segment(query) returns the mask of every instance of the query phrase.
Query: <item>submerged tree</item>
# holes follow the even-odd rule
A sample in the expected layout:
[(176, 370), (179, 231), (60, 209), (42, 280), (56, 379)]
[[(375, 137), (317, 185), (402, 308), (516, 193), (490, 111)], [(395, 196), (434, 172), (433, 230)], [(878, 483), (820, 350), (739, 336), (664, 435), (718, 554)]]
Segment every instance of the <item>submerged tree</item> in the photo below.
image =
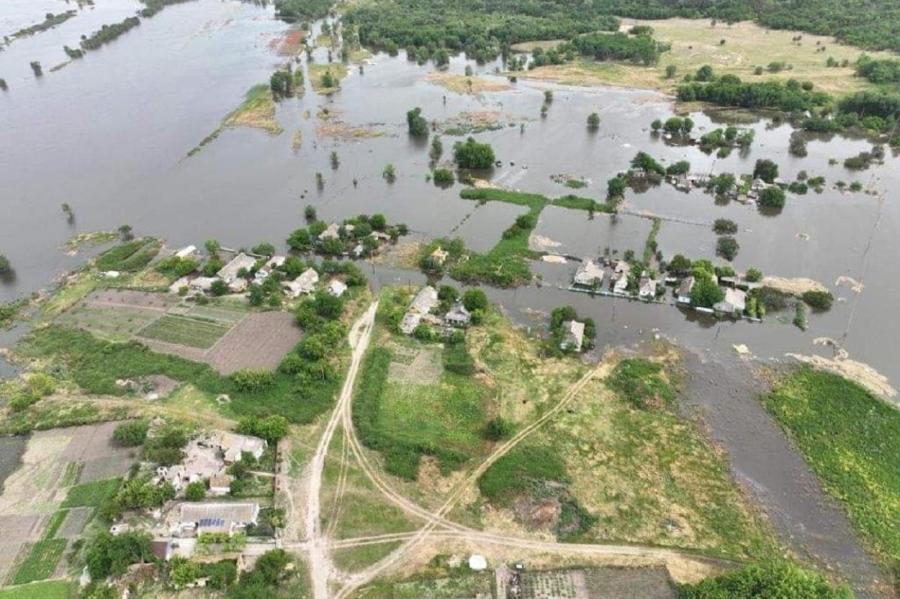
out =
[(38, 61), (33, 61), (29, 64), (34, 73), (35, 77), (40, 77), (43, 75), (41, 63)]
[(421, 108), (417, 107), (407, 112), (407, 121), (409, 134), (416, 137), (428, 137), (428, 124), (426, 119), (421, 114)]
[(387, 181), (389, 183), (393, 183), (396, 178), (396, 171), (394, 165), (389, 163), (384, 167), (383, 172), (383, 176)]
[(600, 118), (598, 113), (594, 112), (587, 117), (587, 123), (588, 129), (593, 130), (598, 130), (600, 123)]
[(119, 226), (118, 231), (121, 240), (125, 242), (132, 240), (134, 237), (133, 230), (131, 226), (127, 224)]
[(330, 158), (331, 168), (335, 170), (339, 168), (340, 162), (338, 155), (336, 151), (332, 151), (330, 155)]
[(9, 260), (4, 254), (0, 253), (0, 274), (8, 273), (11, 269), (11, 265)]

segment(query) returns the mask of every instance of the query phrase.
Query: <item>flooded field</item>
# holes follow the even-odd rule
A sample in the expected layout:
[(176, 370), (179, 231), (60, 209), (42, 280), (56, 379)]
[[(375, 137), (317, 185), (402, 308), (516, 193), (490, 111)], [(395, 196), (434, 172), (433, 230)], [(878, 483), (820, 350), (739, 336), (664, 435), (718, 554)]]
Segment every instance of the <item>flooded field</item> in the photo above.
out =
[[(657, 239), (662, 254), (714, 259), (716, 237), (710, 223), (724, 217), (738, 223), (736, 268), (758, 267), (769, 275), (812, 278), (824, 284), (838, 298), (830, 312), (811, 315), (808, 332), (790, 325), (791, 314), (760, 323), (717, 321), (669, 306), (566, 292), (575, 264), (533, 263), (543, 285), (489, 293), (524, 325), (563, 303), (596, 320), (598, 348), (632, 344), (661, 335), (707, 358), (731, 358), (738, 343), (763, 361), (786, 361), (785, 353), (832, 355), (832, 349), (812, 343), (818, 337), (834, 338), (854, 359), (869, 364), (900, 388), (900, 360), (896, 360), (900, 321), (890, 316), (900, 295), (900, 278), (894, 258), (900, 253), (900, 210), (894, 192), (900, 185), (898, 159), (889, 152), (885, 164), (855, 173), (842, 167), (843, 160), (871, 147), (865, 140), (836, 138), (811, 141), (804, 159), (787, 153), (792, 127), (760, 117), (739, 125), (755, 130), (752, 148), (721, 159), (692, 147), (673, 147), (650, 135), (650, 122), (673, 115), (672, 100), (651, 92), (612, 88), (580, 88), (521, 81), (500, 92), (456, 93), (427, 78), (434, 68), (379, 54), (361, 65), (351, 64), (337, 94), (322, 97), (310, 87), (308, 64), (304, 94), (278, 103), (275, 117), (282, 133), (230, 127), (189, 158), (188, 153), (217, 128), (253, 85), (262, 84), (285, 58), (274, 51), (288, 26), (274, 18), (274, 8), (230, 0), (204, 0), (171, 6), (117, 40), (51, 73), (51, 68), (67, 61), (62, 45), (76, 46), (80, 36), (130, 15), (141, 5), (134, 0), (100, 0), (57, 28), (13, 43), (0, 52), (0, 72), (10, 89), (0, 95), (0, 178), (3, 182), (0, 248), (16, 270), (0, 282), (0, 302), (40, 289), (84, 260), (60, 249), (72, 235), (132, 224), (136, 233), (159, 235), (172, 245), (198, 244), (211, 237), (232, 248), (268, 241), (281, 245), (290, 231), (303, 225), (303, 207), (311, 203), (326, 222), (377, 211), (422, 237), (459, 236), (478, 252), (491, 248), (524, 208), (496, 203), (481, 205), (459, 198), (460, 184), (442, 190), (428, 180), (428, 146), (407, 137), (405, 111), (418, 106), (443, 134), (445, 163), (466, 124), (478, 124), (477, 139), (492, 143), (501, 164), (486, 175), (494, 185), (557, 197), (571, 192), (603, 201), (608, 178), (624, 170), (639, 149), (667, 164), (688, 159), (694, 172), (750, 173), (757, 158), (772, 158), (780, 167), (782, 180), (793, 181), (801, 171), (827, 178), (822, 194), (790, 195), (784, 211), (774, 216), (735, 202), (721, 206), (702, 191), (681, 192), (666, 184), (638, 193), (628, 190), (621, 214), (614, 217), (548, 206), (543, 212), (530, 242), (535, 249), (581, 257), (630, 250), (641, 254), (654, 216), (662, 219)], [(39, 21), (56, 3), (12, 0), (0, 16), (0, 35)], [(467, 65), (486, 80), (505, 88), (507, 79), (493, 75), (500, 63), (478, 65), (461, 57), (452, 58), (448, 73), (462, 75)], [(421, 281), (420, 273), (372, 268), (377, 283)], [(723, 126), (722, 114), (691, 113), (699, 132)], [(572, 190), (553, 179), (560, 173), (587, 181), (585, 188)], [(833, 185), (858, 181), (871, 193), (843, 193)], [(600, 115), (600, 130), (589, 132), (584, 122), (592, 111)], [(546, 88), (555, 92), (545, 119), (539, 114)], [(390, 163), (396, 168), (397, 180), (388, 184), (381, 172)], [(44, 65), (44, 77), (35, 78), (28, 63), (37, 60)], [(316, 49), (315, 65), (327, 62), (327, 48)], [(70, 204), (76, 217), (69, 223), (60, 208)], [(856, 291), (841, 282), (851, 280), (864, 286)], [(340, 165), (333, 169), (330, 152), (338, 153)], [(716, 430), (729, 435), (726, 421)]]

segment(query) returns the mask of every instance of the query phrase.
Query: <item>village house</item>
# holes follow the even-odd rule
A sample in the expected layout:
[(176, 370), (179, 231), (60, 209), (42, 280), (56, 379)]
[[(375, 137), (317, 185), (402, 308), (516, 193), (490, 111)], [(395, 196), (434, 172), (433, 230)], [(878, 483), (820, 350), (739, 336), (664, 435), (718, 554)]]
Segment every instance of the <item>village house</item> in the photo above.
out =
[(470, 324), (471, 318), (471, 314), (461, 302), (456, 302), (444, 317), (444, 324), (449, 327), (458, 328), (465, 328)]
[(207, 292), (211, 289), (212, 285), (219, 278), (215, 277), (196, 277), (188, 282), (188, 286), (191, 290), (203, 292)]
[(307, 295), (313, 293), (319, 280), (319, 275), (314, 269), (309, 268), (293, 281), (288, 282), (284, 285), (291, 297), (296, 298), (302, 295)]
[(162, 466), (157, 468), (154, 483), (161, 484), (168, 481), (178, 493), (192, 482), (209, 481), (210, 492), (214, 495), (224, 495), (229, 493), (232, 477), (226, 473), (227, 465), (240, 461), (244, 453), (250, 453), (256, 460), (262, 456), (266, 447), (266, 442), (260, 438), (223, 431), (216, 431), (209, 435), (190, 440), (185, 449), (183, 462), (168, 467)]
[(579, 352), (582, 350), (585, 326), (583, 322), (572, 320), (566, 321), (562, 324), (564, 335), (559, 347), (564, 351), (572, 351)]
[(336, 279), (332, 279), (329, 283), (327, 290), (329, 294), (335, 297), (341, 297), (347, 290), (347, 285), (341, 281)]
[(746, 293), (740, 289), (730, 288), (724, 288), (725, 296), (723, 300), (715, 304), (713, 308), (716, 312), (724, 315), (735, 316), (739, 316), (744, 312), (746, 305)]
[(574, 276), (573, 283), (577, 287), (594, 288), (602, 284), (604, 277), (604, 271), (599, 264), (592, 260), (586, 258), (579, 266)]
[(638, 294), (640, 298), (650, 300), (656, 297), (657, 284), (656, 280), (648, 276), (646, 272), (643, 272), (639, 284), (639, 290)]
[(217, 449), (222, 453), (225, 463), (229, 464), (240, 461), (243, 454), (248, 453), (258, 460), (263, 454), (267, 445), (266, 441), (261, 438), (224, 431), (215, 431), (205, 443)]
[(176, 533), (184, 535), (211, 533), (223, 533), (231, 535), (257, 523), (259, 512), (259, 505), (254, 502), (182, 502), (175, 507), (174, 512), (176, 520), (173, 527)]
[(422, 321), (423, 317), (429, 314), (439, 303), (437, 291), (431, 286), (427, 285), (419, 291), (411, 303), (400, 324), (400, 330), (405, 334), (410, 335)]
[(691, 292), (695, 283), (695, 278), (692, 276), (688, 276), (681, 280), (676, 291), (676, 302), (683, 304), (691, 304), (692, 301), (691, 296)]
[(256, 259), (242, 252), (241, 252), (221, 269), (217, 273), (218, 278), (222, 279), (228, 286), (230, 291), (235, 293), (239, 293), (245, 290), (248, 282), (239, 276), (240, 271), (249, 271), (256, 265)]
[(619, 260), (615, 267), (612, 279), (614, 282), (613, 289), (613, 293), (621, 295), (625, 295), (627, 293), (628, 281), (631, 267), (629, 263), (623, 260)]

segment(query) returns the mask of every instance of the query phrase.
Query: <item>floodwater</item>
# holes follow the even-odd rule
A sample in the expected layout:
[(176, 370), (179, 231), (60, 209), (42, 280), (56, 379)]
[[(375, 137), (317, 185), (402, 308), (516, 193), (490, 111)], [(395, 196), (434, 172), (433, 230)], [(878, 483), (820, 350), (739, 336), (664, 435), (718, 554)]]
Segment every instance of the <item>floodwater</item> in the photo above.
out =
[[(828, 179), (826, 192), (790, 197), (782, 213), (772, 217), (742, 204), (717, 205), (711, 196), (698, 192), (682, 193), (666, 185), (626, 196), (625, 213), (614, 218), (551, 207), (543, 211), (533, 241), (551, 244), (546, 249), (576, 256), (596, 256), (605, 250), (641, 252), (651, 224), (645, 213), (664, 218), (657, 240), (663, 255), (714, 258), (715, 237), (708, 225), (716, 218), (732, 218), (739, 224), (737, 268), (755, 266), (772, 275), (815, 278), (839, 298), (830, 312), (811, 315), (807, 333), (771, 315), (764, 324), (720, 322), (672, 307), (565, 292), (575, 265), (534, 264), (543, 285), (489, 293), (521, 322), (537, 322), (532, 315), (568, 303), (596, 320), (600, 347), (634, 343), (659, 334), (712, 359), (731, 357), (733, 344), (746, 344), (761, 361), (783, 361), (787, 352), (806, 354), (831, 351), (812, 343), (817, 336), (837, 339), (853, 359), (868, 363), (900, 387), (900, 320), (892, 317), (900, 292), (896, 257), (900, 251), (900, 208), (892, 192), (900, 186), (897, 157), (857, 174), (843, 169), (842, 160), (870, 147), (864, 140), (837, 138), (809, 142), (806, 159), (787, 154), (791, 127), (760, 118), (749, 124), (757, 134), (751, 150), (720, 159), (692, 147), (672, 147), (650, 135), (649, 123), (672, 115), (671, 101), (652, 92), (610, 88), (587, 89), (520, 81), (504, 91), (475, 95), (454, 93), (425, 80), (432, 67), (378, 54), (359, 71), (353, 64), (337, 95), (321, 98), (308, 87), (302, 96), (280, 102), (276, 116), (284, 132), (274, 136), (260, 130), (230, 128), (192, 157), (185, 156), (237, 106), (250, 86), (264, 82), (284, 59), (272, 49), (287, 26), (274, 18), (273, 8), (232, 0), (204, 0), (171, 6), (112, 43), (53, 73), (50, 68), (67, 60), (62, 49), (104, 24), (119, 21), (139, 7), (137, 0), (100, 0), (52, 31), (16, 41), (0, 52), (0, 72), (10, 90), (0, 94), (0, 251), (9, 257), (16, 272), (0, 283), (0, 300), (6, 301), (43, 287), (84, 258), (66, 256), (60, 249), (73, 234), (132, 225), (137, 233), (163, 236), (171, 245), (199, 244), (210, 237), (235, 248), (269, 240), (280, 244), (302, 222), (303, 207), (311, 203), (325, 221), (376, 211), (426, 237), (458, 235), (474, 250), (490, 249), (523, 208), (498, 204), (479, 205), (459, 198), (459, 184), (443, 190), (429, 183), (427, 145), (407, 138), (405, 112), (418, 105), (429, 120), (444, 122), (465, 113), (497, 114), (501, 127), (475, 136), (492, 144), (502, 164), (490, 173), (491, 181), (510, 188), (556, 196), (572, 192), (550, 178), (562, 173), (587, 179), (591, 185), (574, 193), (603, 200), (607, 178), (625, 169), (638, 149), (669, 163), (686, 158), (696, 171), (749, 173), (758, 158), (770, 158), (781, 166), (781, 178), (792, 181), (800, 170)], [(0, 15), (0, 36), (40, 20), (59, 3), (6, 0)], [(337, 139), (323, 134), (319, 113), (327, 109), (332, 118), (377, 136)], [(831, 187), (838, 181), (859, 181), (877, 191), (876, 195), (842, 193)], [(462, 75), (467, 64), (489, 77), (498, 64), (477, 65), (457, 56), (449, 71)], [(377, 270), (380, 282), (420, 280), (418, 273)], [(721, 126), (720, 115), (692, 114), (699, 132)], [(842, 275), (865, 283), (861, 294), (835, 283)], [(539, 116), (545, 89), (554, 89), (554, 99), (546, 118)], [(584, 122), (592, 111), (601, 116), (600, 131), (589, 133)], [(386, 164), (395, 165), (398, 179), (390, 185), (381, 175)], [(36, 80), (28, 64), (40, 59), (46, 74)], [(459, 137), (443, 136), (445, 162)], [(75, 223), (68, 223), (59, 206), (65, 202), (74, 209)], [(339, 154), (340, 167), (332, 170), (328, 155)], [(316, 62), (327, 61), (325, 48), (315, 51)], [(323, 174), (324, 187), (317, 190), (315, 173)]]

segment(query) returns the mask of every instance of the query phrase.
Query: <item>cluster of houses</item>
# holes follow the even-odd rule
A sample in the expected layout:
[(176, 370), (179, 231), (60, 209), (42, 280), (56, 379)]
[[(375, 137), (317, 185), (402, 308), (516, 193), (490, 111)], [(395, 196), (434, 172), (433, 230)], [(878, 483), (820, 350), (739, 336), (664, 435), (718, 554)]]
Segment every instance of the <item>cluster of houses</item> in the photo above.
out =
[[(693, 173), (685, 173), (676, 175), (667, 175), (666, 180), (678, 190), (687, 192), (694, 188), (707, 189), (713, 176), (707, 174)], [(750, 202), (755, 203), (758, 199), (762, 191), (768, 187), (778, 185), (782, 182), (776, 180), (775, 183), (770, 184), (759, 178), (754, 178), (750, 184), (744, 195), (737, 185), (728, 190), (724, 195), (730, 199), (746, 203)]]
[(445, 331), (456, 329), (466, 328), (471, 323), (471, 314), (461, 302), (455, 302), (451, 309), (442, 316), (434, 313), (441, 303), (438, 297), (438, 293), (431, 285), (426, 285), (415, 296), (409, 306), (399, 326), (400, 330), (405, 334), (411, 335), (421, 323), (436, 327), (443, 327)]
[[(182, 293), (185, 288), (196, 294), (208, 293), (216, 281), (224, 282), (230, 293), (238, 294), (245, 293), (251, 284), (262, 285), (273, 273), (276, 269), (285, 263), (287, 257), (277, 255), (269, 258), (257, 268), (260, 259), (244, 252), (239, 252), (212, 277), (188, 275), (180, 278), (170, 285), (169, 290), (173, 293)], [(281, 285), (287, 296), (293, 299), (314, 293), (319, 286), (320, 280), (319, 272), (312, 268), (308, 268), (293, 280), (283, 280)], [(326, 289), (332, 295), (340, 298), (347, 290), (346, 284), (339, 279), (333, 278), (328, 282)], [(195, 246), (188, 246), (175, 253), (176, 257), (195, 259), (200, 255)], [(246, 275), (256, 269), (252, 280)]]
[(208, 485), (208, 494), (215, 496), (229, 495), (232, 478), (227, 472), (228, 466), (240, 461), (245, 454), (252, 455), (254, 459), (260, 459), (266, 448), (266, 441), (256, 437), (238, 434), (226, 431), (217, 431), (192, 439), (184, 450), (185, 456), (181, 463), (171, 466), (162, 466), (157, 469), (154, 480), (156, 484), (170, 483), (179, 495), (190, 483), (203, 482)]
[(317, 236), (316, 241), (320, 246), (329, 240), (338, 241), (342, 241), (346, 238), (352, 238), (356, 240), (356, 244), (351, 248), (344, 252), (343, 255), (359, 259), (375, 252), (382, 243), (391, 240), (391, 236), (381, 231), (373, 231), (361, 239), (355, 237), (356, 226), (350, 223), (341, 225), (333, 222), (327, 227)]
[(675, 301), (678, 305), (690, 306), (699, 311), (711, 312), (719, 315), (741, 317), (747, 308), (747, 292), (759, 287), (759, 283), (749, 281), (739, 276), (729, 276), (718, 277), (717, 281), (725, 297), (711, 308), (693, 306), (692, 292), (697, 279), (691, 275), (680, 277), (667, 276), (661, 279), (652, 278), (646, 271), (642, 272), (635, 287), (633, 283), (636, 279), (630, 278), (632, 266), (625, 260), (603, 260), (599, 262), (586, 258), (579, 266), (573, 278), (571, 290), (596, 292), (601, 295), (606, 295), (641, 299), (651, 301), (665, 294), (665, 285), (672, 286)]
[(573, 287), (580, 290), (590, 290), (606, 295), (612, 295), (624, 297), (638, 297), (645, 300), (655, 300), (662, 290), (659, 281), (651, 276), (647, 271), (641, 272), (640, 277), (634, 278), (632, 271), (632, 266), (627, 260), (603, 260), (599, 262), (586, 258), (579, 266), (573, 278)]

